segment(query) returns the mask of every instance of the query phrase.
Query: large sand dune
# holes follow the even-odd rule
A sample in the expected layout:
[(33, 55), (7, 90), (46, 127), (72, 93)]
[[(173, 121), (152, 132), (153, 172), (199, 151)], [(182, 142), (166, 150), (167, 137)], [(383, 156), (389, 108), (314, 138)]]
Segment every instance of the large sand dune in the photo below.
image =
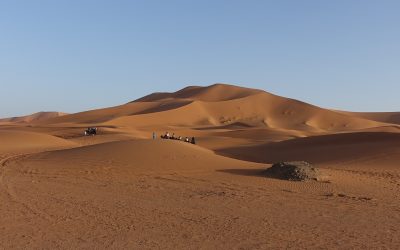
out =
[(221, 84), (217, 84), (209, 87), (189, 87), (174, 93), (158, 93), (147, 96), (128, 104), (116, 107), (85, 112), (47, 120), (44, 124), (65, 123), (96, 124), (105, 124), (109, 126), (159, 127), (176, 126), (184, 127), (203, 126), (221, 126), (239, 123), (254, 127), (262, 127), (323, 133), (330, 132), (357, 130), (388, 125), (387, 124), (320, 108), (303, 102), (278, 96), (262, 91)]
[[(400, 244), (399, 232), (400, 218), (400, 128), (396, 113), (356, 113), (328, 110), (299, 101), (274, 95), (264, 91), (223, 84), (216, 84), (206, 87), (193, 86), (171, 93), (155, 93), (119, 106), (65, 115), (49, 113), (0, 121), (0, 249), (248, 249), (361, 249), (396, 249)], [(268, 178), (262, 173), (275, 161), (307, 160), (317, 166), (323, 177), (320, 181), (296, 182)], [(185, 137), (196, 136), (196, 145), (176, 140), (160, 140), (159, 135), (167, 131)], [(84, 128), (97, 125), (99, 134), (95, 136), (83, 136)], [(151, 139), (153, 131), (157, 133), (157, 140)]]

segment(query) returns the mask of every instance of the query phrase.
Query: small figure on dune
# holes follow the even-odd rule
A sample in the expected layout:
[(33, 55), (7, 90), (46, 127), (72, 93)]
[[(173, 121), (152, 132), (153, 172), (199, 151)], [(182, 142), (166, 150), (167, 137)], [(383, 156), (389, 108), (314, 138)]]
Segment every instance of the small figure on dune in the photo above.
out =
[(152, 135), (153, 140), (155, 140), (157, 136), (155, 132), (153, 132)]
[(164, 139), (169, 139), (170, 137), (170, 136), (169, 132), (166, 132), (165, 135), (161, 135), (161, 138)]
[[(175, 136), (175, 133), (172, 133), (172, 135), (168, 132), (166, 132), (165, 135), (163, 135), (159, 136), (163, 139), (167, 139), (176, 140), (182, 141), (194, 144), (196, 144), (195, 139), (195, 137), (190, 137), (192, 138), (187, 137), (183, 138), (182, 136)], [(153, 139), (157, 138), (156, 137), (156, 135), (154, 131), (153, 133)]]
[(86, 129), (84, 133), (85, 137), (86, 136), (92, 135), (93, 136), (97, 134), (97, 127), (90, 127)]

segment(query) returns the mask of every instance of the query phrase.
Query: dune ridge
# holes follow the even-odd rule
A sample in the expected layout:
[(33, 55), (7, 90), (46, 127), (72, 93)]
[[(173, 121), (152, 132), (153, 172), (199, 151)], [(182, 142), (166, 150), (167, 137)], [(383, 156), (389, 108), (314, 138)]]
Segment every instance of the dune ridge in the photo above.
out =
[(57, 117), (68, 115), (67, 113), (59, 112), (36, 112), (38, 113), (30, 114), (31, 115), (17, 117), (5, 118), (0, 119), (0, 122), (19, 123), (31, 123), (38, 122)]
[(366, 119), (380, 122), (396, 124), (400, 124), (400, 112), (355, 112), (341, 111), (337, 111), (348, 115), (350, 115), (360, 117)]
[(227, 84), (217, 83), (206, 87), (192, 86), (186, 87), (173, 93), (154, 93), (138, 99), (133, 102), (137, 102), (162, 101), (168, 99), (186, 99), (203, 101), (210, 102), (216, 102), (229, 100), (241, 98), (263, 92), (265, 91), (254, 89), (241, 87), (233, 85)]
[(384, 122), (370, 120), (362, 117), (346, 114), (325, 109), (296, 100), (277, 96), (264, 91), (223, 84), (215, 84), (207, 87), (200, 87), (196, 86), (188, 87), (173, 93), (155, 93), (136, 100), (127, 104), (109, 108), (89, 111), (45, 120), (42, 124), (72, 123), (106, 125), (111, 126), (122, 126), (127, 127), (132, 126), (145, 127), (149, 125), (158, 127), (171, 126), (222, 126), (239, 123), (252, 127), (262, 127), (313, 132), (314, 133), (321, 133), (358, 130), (376, 127), (387, 126)]

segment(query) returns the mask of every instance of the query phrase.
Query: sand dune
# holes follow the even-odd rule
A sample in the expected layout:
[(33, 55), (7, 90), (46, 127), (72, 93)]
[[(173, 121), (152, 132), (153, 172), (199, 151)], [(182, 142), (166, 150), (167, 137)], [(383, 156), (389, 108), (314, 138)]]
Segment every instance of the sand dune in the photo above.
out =
[(85, 112), (56, 118), (45, 121), (43, 124), (71, 123), (104, 125), (122, 127), (133, 127), (145, 128), (149, 126), (162, 128), (170, 126), (187, 127), (225, 126), (229, 125), (240, 124), (250, 127), (262, 127), (270, 129), (304, 131), (309, 133), (327, 133), (343, 131), (351, 131), (383, 126), (387, 126), (386, 123), (369, 120), (359, 117), (323, 109), (303, 102), (274, 95), (263, 91), (238, 87), (229, 85), (218, 84), (207, 87), (189, 87), (174, 93), (159, 93), (150, 95), (128, 104), (116, 107)]
[(51, 149), (70, 147), (74, 146), (74, 143), (60, 138), (45, 134), (29, 132), (8, 130), (0, 130), (0, 153), (18, 153), (30, 151), (37, 151)]
[(140, 115), (119, 117), (106, 122), (107, 125), (124, 126), (129, 126), (129, 124), (134, 124), (139, 127), (144, 127), (148, 125), (173, 126), (221, 126), (240, 123), (252, 127), (266, 127), (271, 128), (325, 133), (331, 132), (357, 130), (374, 127), (385, 126), (386, 124), (346, 115), (326, 110), (307, 104), (293, 100), (275, 96), (267, 93), (262, 93), (255, 95), (227, 101), (213, 102), (194, 101), (189, 104), (170, 110), (155, 113), (151, 113)]
[[(299, 101), (274, 95), (264, 91), (223, 84), (215, 84), (207, 87), (192, 86), (172, 93), (155, 93), (123, 105), (73, 114), (41, 113), (25, 117), (2, 120), (0, 129), (0, 248), (11, 249), (189, 249), (321, 249), (397, 248), (400, 244), (398, 233), (400, 222), (400, 167), (400, 128), (396, 113), (354, 113), (328, 110)], [(293, 182), (265, 177), (264, 171), (272, 162), (306, 160), (316, 165), (324, 176), (323, 181)], [(174, 140), (162, 140), (158, 137), (166, 131), (182, 136), (196, 136), (196, 145)], [(98, 136), (84, 136), (83, 131), (90, 126), (98, 126)], [(157, 140), (151, 140), (153, 131), (157, 133)]]
[(67, 113), (57, 112), (38, 112), (33, 114), (25, 116), (8, 118), (0, 119), (0, 122), (20, 123), (31, 123), (43, 121), (51, 118), (65, 116), (63, 115), (67, 115)]
[(126, 140), (124, 141), (110, 142), (53, 152), (46, 153), (39, 157), (43, 160), (53, 162), (59, 159), (65, 159), (64, 163), (69, 169), (80, 168), (80, 162), (93, 162), (87, 167), (110, 165), (112, 169), (114, 164), (116, 170), (124, 170), (134, 174), (155, 172), (157, 173), (182, 171), (197, 172), (212, 169), (219, 169), (223, 166), (239, 167), (248, 166), (249, 163), (217, 155), (214, 152), (195, 145), (179, 141), (169, 140)]
[[(363, 133), (348, 133), (300, 138), (277, 142), (230, 148), (226, 148), (218, 152), (222, 154), (240, 159), (249, 161), (270, 163), (282, 161), (289, 161), (304, 160), (318, 164), (338, 164), (347, 165), (353, 162), (367, 164), (376, 164), (375, 168), (391, 167), (398, 168), (398, 160), (400, 160), (400, 133), (367, 132)], [(389, 158), (388, 162), (385, 158)]]
[(175, 109), (189, 104), (193, 101), (212, 101), (216, 102), (220, 101), (240, 98), (261, 92), (261, 90), (249, 89), (230, 85), (220, 84), (216, 84), (208, 87), (188, 87), (174, 93), (155, 93), (139, 99), (125, 105), (109, 108), (83, 112), (60, 118), (52, 119), (45, 123), (99, 123), (111, 120), (118, 117), (129, 116), (140, 114), (155, 113)]
[(400, 112), (353, 112), (339, 111), (342, 113), (349, 115), (355, 116), (366, 119), (380, 122), (396, 124), (400, 124)]
[(172, 93), (154, 93), (136, 100), (134, 102), (148, 102), (161, 101), (171, 99), (185, 99), (201, 101), (210, 102), (216, 102), (237, 99), (257, 94), (263, 92), (263, 91), (255, 89), (245, 88), (232, 85), (224, 84), (215, 84), (205, 87), (193, 86), (187, 87), (176, 92)]

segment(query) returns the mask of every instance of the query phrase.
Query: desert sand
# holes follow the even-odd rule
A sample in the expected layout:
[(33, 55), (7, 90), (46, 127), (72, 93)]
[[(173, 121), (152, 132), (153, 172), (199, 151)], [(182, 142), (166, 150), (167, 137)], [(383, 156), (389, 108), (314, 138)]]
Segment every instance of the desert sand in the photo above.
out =
[[(216, 84), (206, 87), (191, 86), (173, 93), (155, 93), (120, 106), (71, 114), (52, 112), (0, 120), (0, 249), (283, 249), (397, 249), (400, 245), (400, 113), (358, 113), (325, 109), (299, 101), (274, 95), (265, 91), (224, 84)], [(276, 161), (308, 161), (321, 171), (323, 179), (298, 182), (267, 177), (262, 173)], [(167, 131), (178, 136), (196, 137), (196, 145), (180, 141), (159, 139)], [(98, 127), (97, 136), (84, 136), (83, 131), (88, 127)], [(152, 139), (152, 132), (157, 132), (157, 139)]]

